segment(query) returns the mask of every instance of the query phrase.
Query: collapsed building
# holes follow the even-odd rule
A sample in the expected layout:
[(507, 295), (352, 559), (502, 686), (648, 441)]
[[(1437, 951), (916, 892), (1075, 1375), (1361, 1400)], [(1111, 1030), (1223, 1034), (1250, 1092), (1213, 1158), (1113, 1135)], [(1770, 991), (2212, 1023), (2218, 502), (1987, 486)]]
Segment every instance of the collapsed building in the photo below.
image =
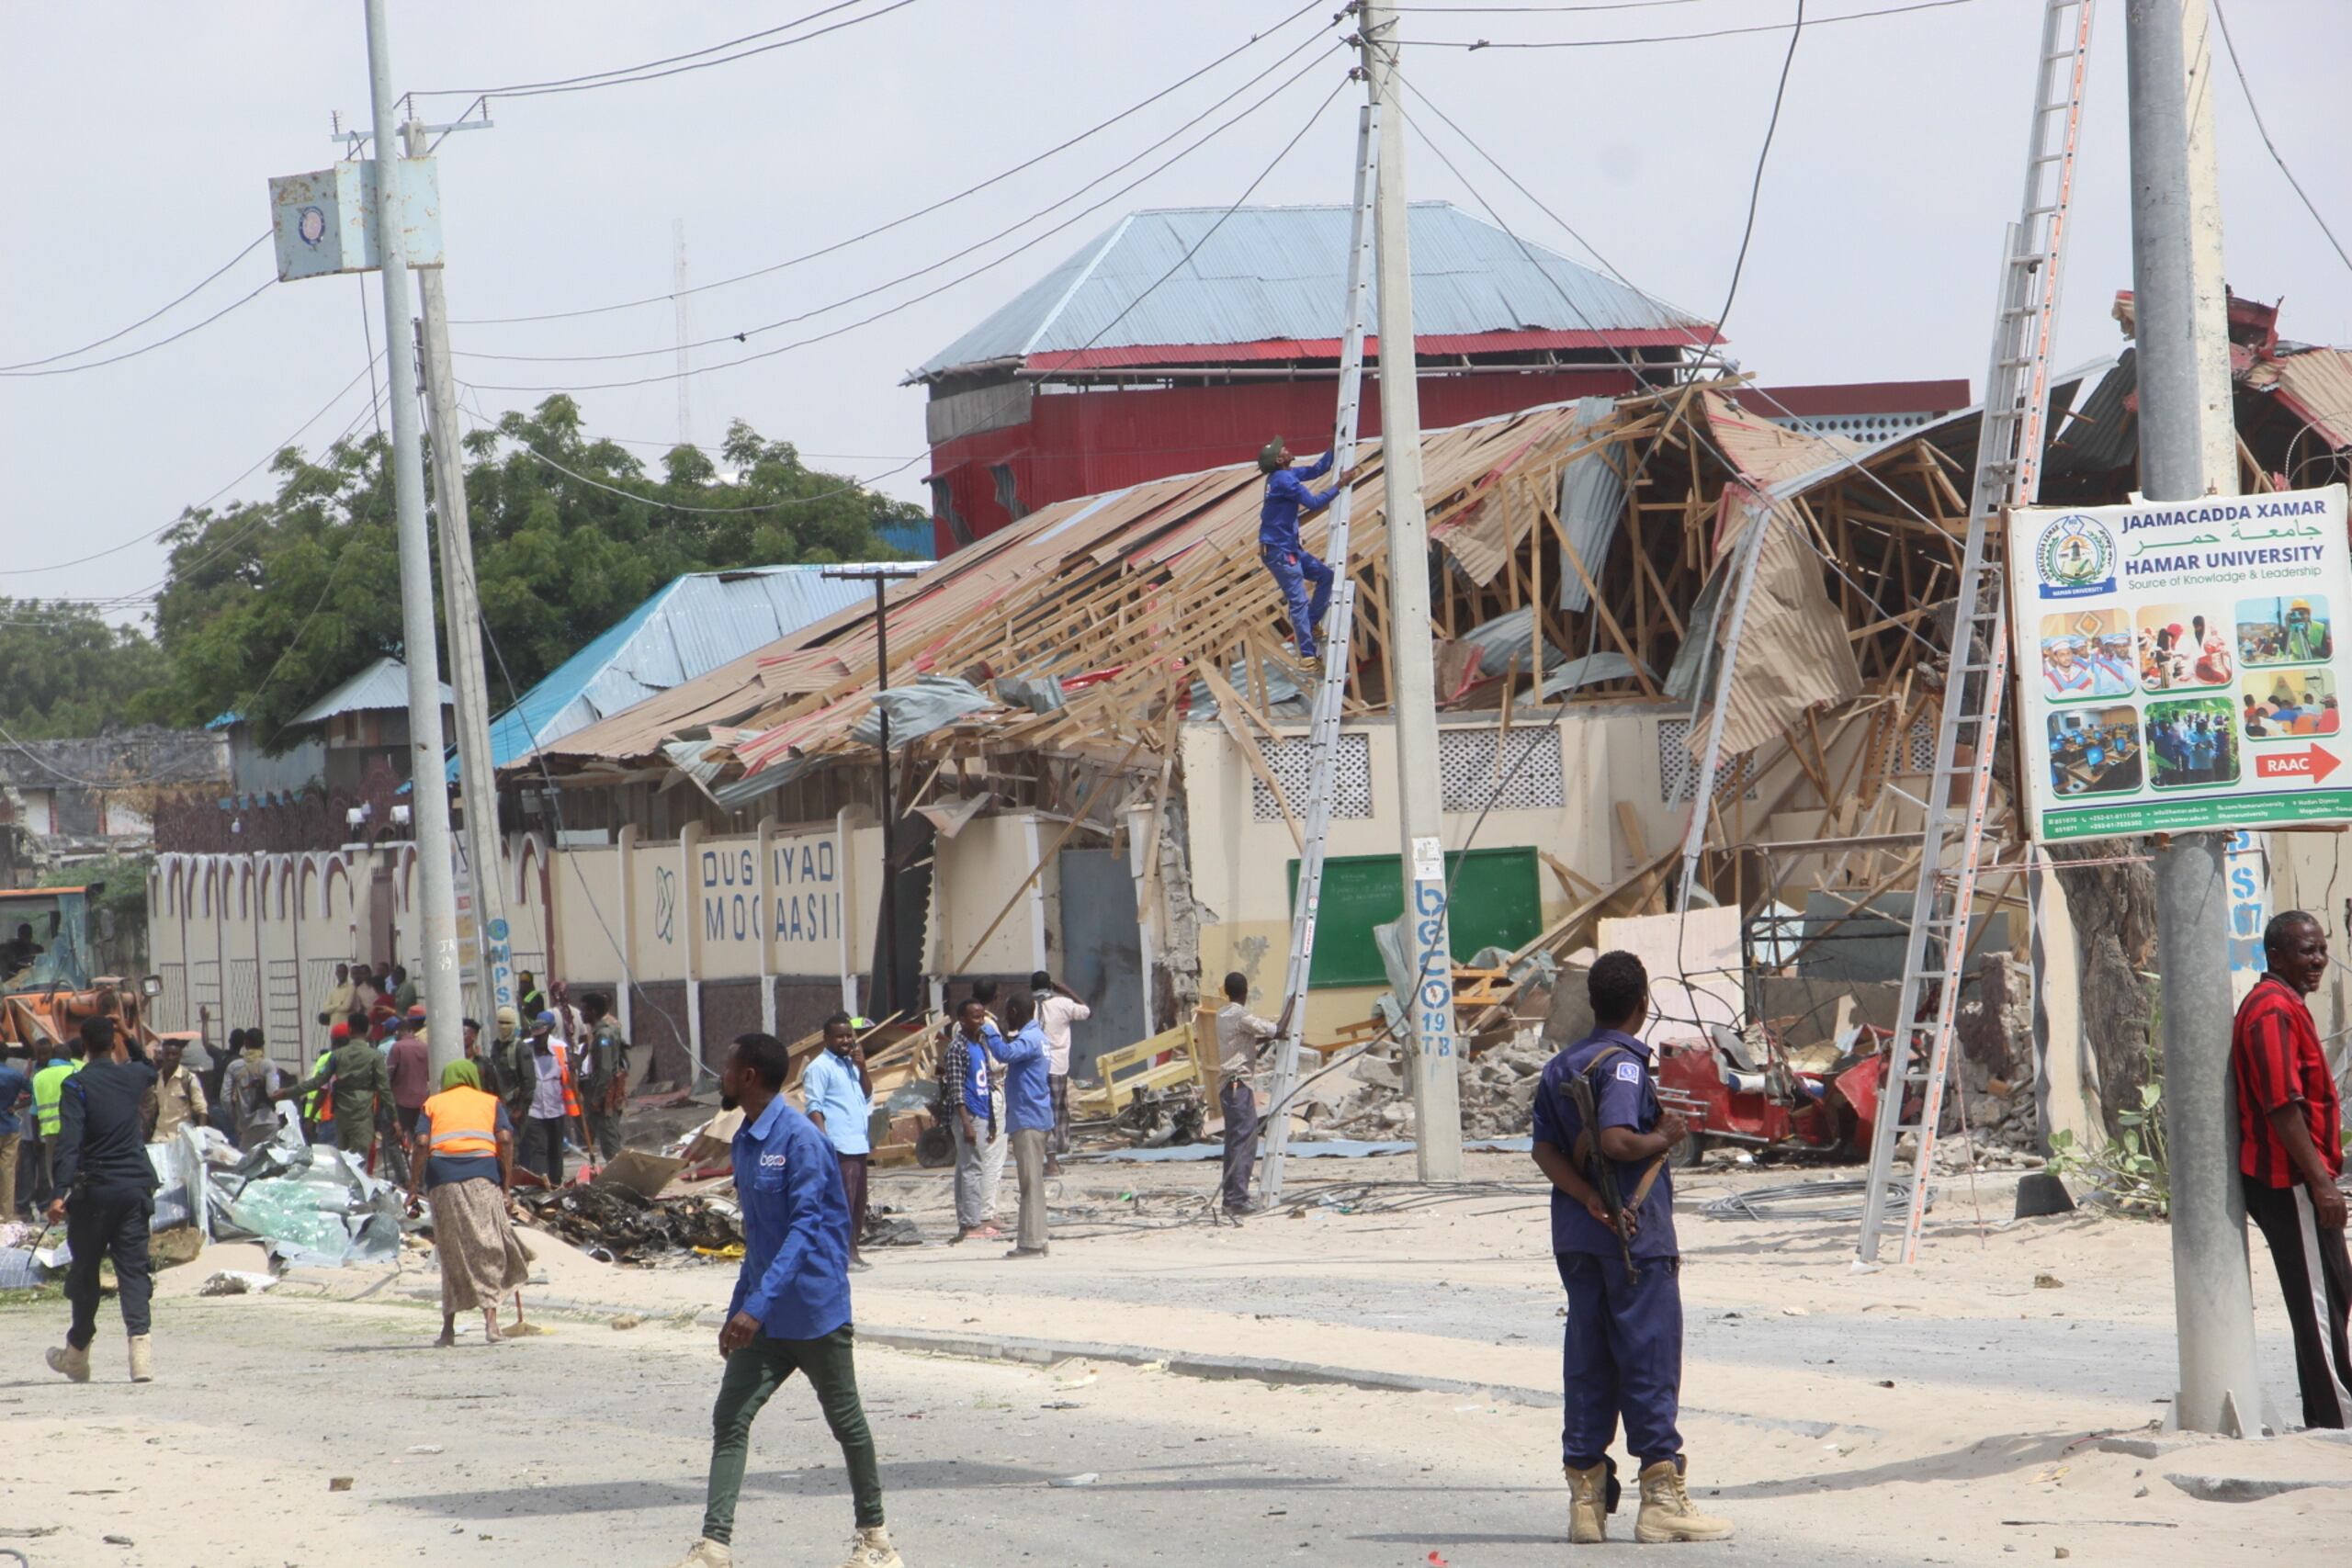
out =
[[(836, 1006), (917, 1008), (970, 979), (1053, 971), (1095, 1005), (1077, 1036), (1077, 1065), (1184, 1023), (1227, 969), (1278, 992), (1308, 775), (1301, 669), (1256, 549), (1258, 473), (1227, 466), (1039, 506), (888, 591), (882, 626), (870, 603), (840, 611), (547, 744), (501, 772), (516, 964), (613, 991), (656, 1077), (682, 1080), (736, 1032), (806, 1032)], [(1422, 446), (1456, 962), (1489, 953), (1462, 1028), (1490, 1040), (1529, 1015), (1527, 959), (1573, 960), (1611, 919), (1664, 912), (1695, 810), (1700, 886), (1719, 911), (1707, 967), (1729, 975), (1743, 1020), (1782, 1023), (1795, 1045), (1893, 1016), (1979, 419), (1968, 409), (1865, 441), (1792, 427), (1741, 381), (1693, 367), (1661, 387), (1533, 408), (1427, 434)], [(2130, 846), (2067, 846), (2038, 857), (2019, 842), (2005, 765), (1970, 941), (1999, 971), (1962, 1043), (1972, 1092), (2008, 1097), (1999, 1114), (2080, 1125), (2144, 1050), (2151, 918)], [(415, 951), (411, 845), (258, 856), (166, 855), (157, 869), (156, 919), (186, 933), (164, 962), (165, 1022), (246, 975), (298, 1024), (334, 956)], [(1374, 931), (1400, 909), (1386, 558), (1378, 443), (1358, 451), (1350, 575), (1359, 591), (1321, 928), (1306, 1024), (1312, 1041), (1359, 1036), (1388, 984)], [(2352, 355), (2280, 343), (2271, 312), (2239, 301), (2239, 406), (2247, 490), (2342, 478), (2352, 416)], [(2114, 503), (2134, 488), (2134, 397), (2131, 354), (2055, 379), (2044, 501)], [(2275, 908), (2322, 897), (2334, 841), (2278, 833), (2267, 847)], [(1693, 756), (1719, 703), (1724, 740), (1714, 776), (1702, 780)], [(885, 864), (880, 712), (888, 713), (892, 855)], [(1725, 668), (1726, 608), (1753, 572), (1736, 658)], [(2014, 1026), (2030, 963), (2038, 1040), (2019, 1049)], [(2324, 1017), (2346, 1010), (2338, 981), (2315, 999)]]

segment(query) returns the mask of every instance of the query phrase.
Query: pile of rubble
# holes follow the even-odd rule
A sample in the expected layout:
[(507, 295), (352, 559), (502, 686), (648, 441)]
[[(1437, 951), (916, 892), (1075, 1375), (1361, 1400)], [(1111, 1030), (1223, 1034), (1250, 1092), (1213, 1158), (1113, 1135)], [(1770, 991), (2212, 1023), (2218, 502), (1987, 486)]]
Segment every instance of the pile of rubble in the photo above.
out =
[(740, 1209), (729, 1199), (712, 1194), (667, 1199), (648, 1198), (620, 1184), (594, 1183), (517, 1194), (537, 1224), (599, 1260), (645, 1266), (701, 1257), (739, 1256), (743, 1238)]

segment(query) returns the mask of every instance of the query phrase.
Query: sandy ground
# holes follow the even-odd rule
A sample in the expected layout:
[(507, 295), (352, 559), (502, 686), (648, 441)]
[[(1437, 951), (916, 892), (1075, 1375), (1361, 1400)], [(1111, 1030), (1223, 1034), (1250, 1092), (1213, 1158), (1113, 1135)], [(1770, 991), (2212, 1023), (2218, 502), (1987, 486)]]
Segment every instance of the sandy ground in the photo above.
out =
[[(865, 1379), (877, 1398), (901, 1531), (929, 1562), (1318, 1560), (1351, 1564), (1557, 1562), (1562, 1555), (1555, 1391), (1560, 1305), (1540, 1196), (1521, 1156), (1472, 1156), (1472, 1185), (1442, 1198), (1409, 1185), (1409, 1160), (1295, 1163), (1300, 1213), (1215, 1224), (1204, 1207), (1215, 1167), (1074, 1164), (1059, 1184), (1053, 1257), (1017, 1264), (979, 1243), (883, 1250), (854, 1287), (861, 1327), (945, 1330), (1265, 1358), (1456, 1379), (1490, 1393), (1401, 1393), (1199, 1381), (1132, 1367), (1012, 1368), (867, 1348)], [(1684, 1425), (1695, 1486), (1743, 1530), (1725, 1561), (1815, 1563), (2044, 1561), (2312, 1562), (2352, 1524), (2352, 1449), (2314, 1436), (2110, 1452), (2102, 1437), (2154, 1438), (2173, 1375), (2167, 1234), (2158, 1226), (2078, 1217), (1976, 1228), (1965, 1181), (1947, 1192), (1918, 1265), (1855, 1274), (1850, 1222), (1706, 1218), (1702, 1203), (1763, 1182), (1840, 1172), (1706, 1170), (1683, 1182), (1679, 1209), (1688, 1323)], [(53, 1384), (37, 1361), (62, 1314), (53, 1306), (0, 1312), (0, 1410), (10, 1451), (51, 1454), (37, 1495), (17, 1475), (0, 1484), (0, 1545), (25, 1549), (34, 1564), (512, 1561), (518, 1514), (594, 1562), (654, 1561), (691, 1533), (714, 1363), (707, 1331), (678, 1323), (725, 1303), (726, 1268), (615, 1269), (541, 1237), (536, 1297), (610, 1310), (553, 1318), (556, 1334), (505, 1349), (430, 1353), (429, 1259), (391, 1271), (299, 1274), (265, 1297), (193, 1300), (203, 1272), (254, 1261), (224, 1247), (164, 1278), (159, 1312), (167, 1377), (149, 1389)], [(770, 1416), (759, 1464), (787, 1456), (800, 1479), (755, 1493), (797, 1546), (742, 1562), (822, 1562), (840, 1533), (839, 1463), (805, 1402)], [(943, 1237), (947, 1183), (935, 1172), (881, 1175), (874, 1196)], [(2256, 1303), (2269, 1387), (2295, 1413), (2277, 1296), (2257, 1247)], [(496, 1434), (458, 1478), (406, 1451), (455, 1424)], [(2200, 1500), (2171, 1476), (2332, 1482), (2239, 1504)], [(77, 1515), (73, 1491), (116, 1489), (89, 1502), (140, 1547), (107, 1548)], [(2010, 1213), (2010, 1181), (1981, 1177), (1975, 1200), (1990, 1223)], [(225, 1506), (192, 1527), (184, 1499), (219, 1495)], [(1063, 1472), (1098, 1475), (1088, 1487), (1033, 1490)], [(322, 1476), (358, 1472), (353, 1494), (328, 1495)], [(612, 1310), (647, 1320), (625, 1335), (603, 1324)], [(224, 1491), (219, 1469), (230, 1450), (248, 1455)], [(111, 1377), (120, 1342), (104, 1337), (100, 1366)], [(61, 1532), (26, 1541), (6, 1532), (49, 1524)]]

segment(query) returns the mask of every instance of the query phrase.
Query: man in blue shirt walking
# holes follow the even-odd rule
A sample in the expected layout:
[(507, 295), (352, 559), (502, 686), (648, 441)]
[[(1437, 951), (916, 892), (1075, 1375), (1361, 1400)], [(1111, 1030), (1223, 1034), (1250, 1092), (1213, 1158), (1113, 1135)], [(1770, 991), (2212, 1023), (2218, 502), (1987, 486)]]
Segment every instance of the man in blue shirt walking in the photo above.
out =
[(746, 1250), (718, 1347), (727, 1365), (714, 1412), (714, 1440), (702, 1534), (676, 1568), (731, 1568), (731, 1536), (753, 1419), (767, 1401), (796, 1370), (807, 1375), (844, 1459), (854, 1499), (856, 1534), (842, 1568), (904, 1568), (886, 1526), (876, 1450), (856, 1387), (847, 1264), (851, 1237), (848, 1210), (833, 1150), (824, 1134), (780, 1093), (789, 1071), (789, 1049), (770, 1034), (750, 1033), (737, 1038), (721, 1075), (722, 1106), (743, 1111), (731, 1151)]
[[(1267, 477), (1261, 508), (1260, 537), (1261, 557), (1283, 593), (1300, 656), (1310, 661), (1317, 657), (1317, 640), (1330, 599), (1334, 579), (1332, 569), (1304, 547), (1300, 530), (1300, 513), (1323, 511), (1352, 479), (1353, 469), (1344, 470), (1331, 488), (1318, 493), (1306, 481), (1322, 477), (1332, 468), (1336, 454), (1329, 452), (1306, 468), (1294, 470), (1284, 441), (1277, 436), (1260, 452), (1259, 467)], [(1313, 583), (1311, 603), (1305, 585)]]
[(1596, 1029), (1546, 1065), (1532, 1108), (1533, 1159), (1552, 1183), (1551, 1224), (1554, 1252), (1569, 1303), (1564, 1338), (1564, 1465), (1572, 1494), (1570, 1541), (1580, 1545), (1601, 1542), (1617, 1488), (1608, 1450), (1623, 1416), (1627, 1447), (1638, 1462), (1641, 1500), (1634, 1538), (1641, 1542), (1727, 1540), (1731, 1524), (1695, 1510), (1687, 1495), (1678, 1416), (1682, 1355), (1682, 1317), (1668, 1153), (1689, 1130), (1679, 1115), (1662, 1110), (1651, 1077), (1649, 1048), (1634, 1035), (1649, 1011), (1649, 979), (1638, 956), (1622, 950), (1601, 954), (1588, 975), (1588, 990)]
[(1013, 1259), (1046, 1257), (1047, 1244), (1045, 1162), (1047, 1138), (1055, 1123), (1049, 1077), (1049, 1050), (1032, 995), (1017, 992), (1006, 1004), (1004, 1021), (1012, 1033), (997, 1051), (1004, 1068), (1007, 1126), (1019, 1181), (1019, 1214), (1016, 1247), (1005, 1256)]
[(803, 1069), (802, 1096), (810, 1121), (824, 1134), (835, 1151), (850, 1217), (849, 1270), (861, 1273), (870, 1269), (858, 1249), (867, 1207), (867, 1168), (871, 1149), (869, 1125), (872, 1094), (871, 1081), (852, 1019), (846, 1012), (835, 1012), (823, 1025), (823, 1050)]

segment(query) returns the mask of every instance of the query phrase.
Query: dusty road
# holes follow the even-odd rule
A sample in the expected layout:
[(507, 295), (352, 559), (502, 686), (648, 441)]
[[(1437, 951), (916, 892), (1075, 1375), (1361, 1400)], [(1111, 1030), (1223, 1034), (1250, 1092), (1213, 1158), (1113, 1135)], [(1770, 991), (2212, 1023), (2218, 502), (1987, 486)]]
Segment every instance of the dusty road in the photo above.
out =
[[(1295, 1179), (1323, 1201), (1238, 1227), (1194, 1223), (1189, 1199), (1207, 1171), (1076, 1166), (1062, 1186), (1053, 1258), (1016, 1266), (977, 1246), (888, 1250), (855, 1284), (859, 1323), (872, 1336), (938, 1336), (1307, 1363), (1329, 1378), (1424, 1375), (1459, 1385), (1439, 1393), (1208, 1380), (1102, 1359), (1025, 1366), (866, 1347), (861, 1363), (898, 1534), (914, 1565), (1326, 1562), (1369, 1568), (1514, 1568), (1565, 1559), (1555, 1404), (1558, 1312), (1537, 1197), (1510, 1156), (1478, 1156), (1484, 1186), (1438, 1201), (1393, 1182), (1398, 1162), (1312, 1167)], [(106, 1327), (98, 1383), (74, 1389), (39, 1368), (63, 1314), (54, 1304), (0, 1311), (0, 1441), (16, 1462), (0, 1469), (0, 1541), (41, 1568), (368, 1568), (390, 1562), (664, 1564), (695, 1532), (717, 1359), (706, 1314), (725, 1300), (725, 1269), (616, 1269), (541, 1237), (536, 1299), (576, 1304), (544, 1317), (553, 1333), (506, 1347), (432, 1350), (431, 1264), (412, 1258), (398, 1273), (300, 1273), (264, 1297), (194, 1300), (204, 1262), (166, 1275), (158, 1314), (163, 1378), (145, 1389), (119, 1382), (119, 1330)], [(2041, 1561), (2282, 1564), (2324, 1559), (2352, 1524), (2352, 1448), (2310, 1437), (2132, 1453), (2101, 1447), (2106, 1434), (2144, 1443), (2171, 1377), (2164, 1231), (2077, 1218), (1976, 1233), (1947, 1223), (1915, 1269), (1853, 1275), (1849, 1226), (1703, 1218), (1698, 1205), (1756, 1177), (1712, 1170), (1688, 1184), (1682, 1224), (1691, 1334), (1685, 1423), (1698, 1490), (1741, 1528), (1732, 1548), (1679, 1548), (1709, 1561), (1820, 1565)], [(849, 1520), (839, 1461), (804, 1390), (787, 1390), (761, 1425), (739, 1539), (745, 1565), (837, 1562)], [(934, 1234), (944, 1183), (929, 1173), (885, 1176), (876, 1192)], [(2172, 1476), (2326, 1483), (2238, 1504), (2201, 1500)], [(2290, 1375), (2283, 1347), (2265, 1341), (2271, 1382)], [(1988, 1183), (1986, 1213), (2007, 1213), (2007, 1189)], [(1630, 1543), (1589, 1560), (1634, 1561)]]

